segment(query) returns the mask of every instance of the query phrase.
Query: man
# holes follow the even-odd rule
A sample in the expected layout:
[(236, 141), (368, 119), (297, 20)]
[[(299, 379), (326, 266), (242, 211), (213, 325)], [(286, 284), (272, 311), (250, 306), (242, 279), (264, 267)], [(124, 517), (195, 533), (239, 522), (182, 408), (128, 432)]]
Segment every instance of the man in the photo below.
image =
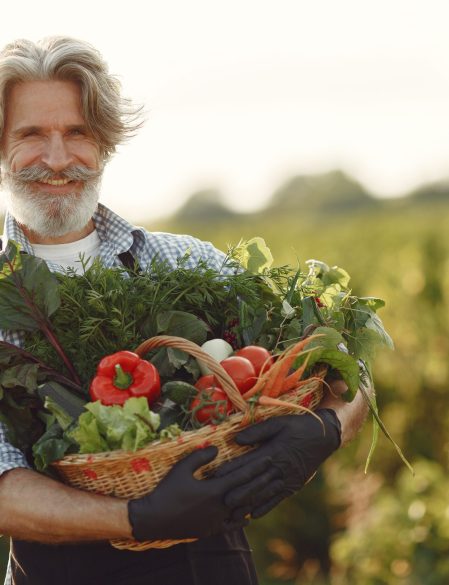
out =
[[(250, 454), (222, 467), (213, 479), (198, 481), (192, 476), (195, 469), (216, 457), (216, 449), (210, 446), (180, 461), (151, 494), (132, 501), (88, 493), (64, 485), (32, 470), (23, 455), (7, 441), (6, 429), (0, 425), (0, 533), (11, 536), (11, 557), (7, 583), (40, 585), (58, 583), (83, 585), (159, 583), (163, 585), (224, 583), (255, 585), (257, 579), (243, 531), (248, 514), (258, 518), (303, 485), (333, 451), (353, 437), (366, 415), (366, 407), (360, 395), (350, 405), (329, 393), (319, 412), (325, 428), (312, 416), (285, 416), (250, 427), (240, 434), (238, 442), (261, 445)], [(177, 258), (190, 249), (190, 266), (205, 258), (213, 267), (220, 267), (224, 255), (207, 243), (188, 236), (153, 234), (134, 227), (97, 202), (103, 167), (117, 146), (139, 127), (138, 114), (120, 95), (119, 85), (96, 50), (88, 44), (69, 38), (51, 38), (36, 44), (23, 40), (8, 45), (0, 55), (0, 163), (7, 208), (3, 247), (9, 238), (20, 242), (25, 252), (44, 258), (52, 270), (75, 265), (80, 253), (88, 257), (99, 257), (106, 266), (120, 265), (129, 256), (145, 268), (156, 254), (175, 267)], [(199, 538), (195, 543), (137, 553), (113, 549), (108, 539), (133, 537), (138, 539)], [(19, 337), (3, 332), (5, 338), (19, 344)], [(333, 390), (344, 391), (337, 383)]]

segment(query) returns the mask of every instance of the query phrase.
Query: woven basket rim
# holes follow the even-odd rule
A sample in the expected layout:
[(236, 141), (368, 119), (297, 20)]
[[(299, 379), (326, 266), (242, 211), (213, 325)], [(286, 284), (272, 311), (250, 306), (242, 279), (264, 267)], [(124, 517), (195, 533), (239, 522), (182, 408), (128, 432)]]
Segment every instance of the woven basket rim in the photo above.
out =
[[(241, 423), (245, 417), (245, 413), (239, 412), (229, 416), (224, 422), (214, 425), (209, 424), (199, 428), (186, 431), (182, 431), (178, 437), (166, 440), (156, 440), (135, 451), (117, 450), (96, 453), (76, 454), (67, 455), (51, 464), (56, 468), (60, 468), (72, 466), (89, 466), (115, 464), (120, 461), (132, 459), (144, 456), (150, 453), (154, 454), (165, 449), (174, 444), (181, 439), (183, 443), (188, 443), (189, 440), (198, 438), (204, 435), (205, 439), (211, 436), (217, 436), (216, 433), (225, 433), (230, 429)], [(324, 376), (324, 372), (309, 381), (302, 389), (302, 396), (318, 390), (322, 383)], [(263, 413), (274, 412), (283, 407), (270, 407), (258, 406), (254, 411), (253, 421), (257, 422)], [(282, 396), (281, 400), (287, 405), (295, 400), (295, 391), (292, 391)]]

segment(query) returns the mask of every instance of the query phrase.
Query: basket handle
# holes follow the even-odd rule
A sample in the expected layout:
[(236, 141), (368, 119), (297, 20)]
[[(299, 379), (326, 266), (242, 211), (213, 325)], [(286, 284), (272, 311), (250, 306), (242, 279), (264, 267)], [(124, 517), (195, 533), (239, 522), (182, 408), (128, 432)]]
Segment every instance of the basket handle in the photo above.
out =
[(217, 361), (205, 352), (195, 343), (181, 337), (162, 335), (153, 337), (143, 342), (133, 351), (141, 357), (142, 357), (151, 350), (160, 347), (172, 347), (183, 351), (203, 362), (212, 372), (220, 383), (225, 392), (234, 406), (240, 411), (244, 413), (249, 412), (249, 405), (243, 398), (232, 379), (229, 375)]

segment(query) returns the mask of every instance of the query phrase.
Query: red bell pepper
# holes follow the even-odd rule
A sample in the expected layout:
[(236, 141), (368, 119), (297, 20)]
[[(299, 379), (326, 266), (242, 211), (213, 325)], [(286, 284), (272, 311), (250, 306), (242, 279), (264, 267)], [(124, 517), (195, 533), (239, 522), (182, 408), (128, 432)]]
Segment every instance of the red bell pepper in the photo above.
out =
[(150, 405), (160, 396), (160, 378), (156, 367), (151, 363), (142, 359), (135, 353), (128, 351), (120, 351), (103, 358), (98, 365), (96, 375), (91, 383), (89, 391), (93, 401), (100, 400), (103, 405), (123, 405), (126, 400), (132, 397), (146, 397)]

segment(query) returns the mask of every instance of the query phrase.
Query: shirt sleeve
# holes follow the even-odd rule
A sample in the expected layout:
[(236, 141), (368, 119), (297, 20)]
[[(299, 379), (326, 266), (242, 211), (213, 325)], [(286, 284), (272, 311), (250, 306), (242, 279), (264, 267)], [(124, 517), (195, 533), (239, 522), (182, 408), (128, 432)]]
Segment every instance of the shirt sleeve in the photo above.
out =
[(0, 475), (14, 468), (27, 468), (31, 469), (31, 467), (28, 463), (23, 453), (8, 442), (7, 437), (7, 430), (4, 424), (0, 422)]

